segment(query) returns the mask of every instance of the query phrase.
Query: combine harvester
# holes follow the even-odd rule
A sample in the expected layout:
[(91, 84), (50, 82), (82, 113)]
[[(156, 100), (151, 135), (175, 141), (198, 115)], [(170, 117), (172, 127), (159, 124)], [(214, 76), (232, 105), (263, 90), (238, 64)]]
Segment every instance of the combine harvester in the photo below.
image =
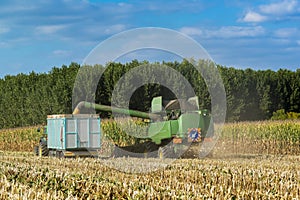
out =
[(191, 144), (203, 142), (209, 132), (211, 138), (214, 131), (208, 131), (212, 120), (210, 115), (207, 110), (199, 110), (198, 97), (193, 97), (186, 100), (179, 99), (163, 102), (161, 95), (152, 99), (150, 113), (102, 105), (86, 102), (80, 102), (74, 110), (72, 114), (56, 115), (48, 115), (47, 120), (47, 126), (44, 132), (44, 136), (40, 139), (39, 144), (34, 150), (36, 155), (43, 156), (70, 157), (93, 156), (98, 156), (101, 149), (101, 143), (102, 139), (101, 130), (101, 120), (99, 115), (91, 114), (81, 114), (82, 108), (91, 108), (103, 112), (111, 112), (144, 119), (148, 119), (149, 123), (147, 135), (142, 138), (146, 140), (145, 143), (132, 146), (122, 147), (116, 147), (112, 156), (139, 156), (144, 155), (147, 157), (172, 158), (180, 156)]

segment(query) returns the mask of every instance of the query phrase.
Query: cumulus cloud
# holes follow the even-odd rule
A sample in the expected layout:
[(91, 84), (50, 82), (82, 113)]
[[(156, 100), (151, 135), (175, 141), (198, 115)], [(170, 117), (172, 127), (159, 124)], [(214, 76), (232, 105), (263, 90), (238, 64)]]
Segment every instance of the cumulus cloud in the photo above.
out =
[(203, 34), (203, 31), (201, 29), (193, 27), (182, 27), (179, 31), (187, 35), (194, 36), (199, 36)]
[(267, 17), (256, 12), (250, 11), (248, 11), (244, 17), (239, 21), (248, 22), (262, 22), (267, 20)]
[(300, 8), (299, 3), (295, 0), (283, 0), (281, 1), (275, 2), (273, 3), (260, 5), (256, 8), (252, 10), (246, 12), (246, 14), (238, 21), (245, 22), (251, 22), (255, 23), (262, 22), (269, 20), (281, 20), (285, 19), (294, 14), (300, 12)]
[(268, 4), (259, 6), (259, 10), (263, 13), (270, 14), (279, 14), (279, 15), (283, 14), (292, 13), (296, 11), (297, 10), (298, 2), (295, 0), (284, 0), (284, 1)]

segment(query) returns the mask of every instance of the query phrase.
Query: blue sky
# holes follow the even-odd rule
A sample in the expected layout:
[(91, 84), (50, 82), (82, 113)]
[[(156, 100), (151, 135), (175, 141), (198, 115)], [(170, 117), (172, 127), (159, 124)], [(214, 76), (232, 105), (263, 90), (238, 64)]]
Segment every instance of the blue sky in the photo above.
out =
[(70, 0), (58, 1), (38, 0), (34, 1), (16, 0), (2, 0), (0, 6), (0, 78), (8, 74), (27, 73), (31, 71), (40, 72), (47, 72), (54, 66), (68, 65), (72, 62), (82, 63), (83, 60), (94, 47), (102, 41), (119, 32), (140, 27), (158, 27), (169, 28), (187, 34), (202, 45), (217, 64), (239, 68), (252, 68), (257, 70), (286, 68), (292, 70), (300, 69), (300, 2), (293, 0), (276, 0), (252, 1), (230, 0), (220, 1), (214, 0), (210, 1), (196, 0), (185, 1), (181, 0), (152, 1), (86, 0)]

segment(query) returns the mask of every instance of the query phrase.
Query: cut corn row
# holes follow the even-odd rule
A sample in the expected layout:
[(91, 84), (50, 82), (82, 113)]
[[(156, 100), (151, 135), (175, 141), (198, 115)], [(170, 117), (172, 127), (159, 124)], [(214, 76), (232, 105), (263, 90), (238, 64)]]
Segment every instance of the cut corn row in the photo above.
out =
[[(231, 159), (212, 159), (194, 160), (182, 159), (165, 168), (152, 173), (142, 174), (128, 174), (106, 167), (105, 162), (110, 162), (111, 159), (106, 160), (96, 159), (73, 159), (39, 158), (24, 154), (4, 152), (0, 158), (0, 198), (5, 199), (126, 199), (300, 199), (300, 174), (299, 157), (256, 157), (245, 160), (237, 158)], [(145, 168), (152, 159), (120, 158), (118, 159), (113, 159), (116, 165), (123, 166), (124, 162), (132, 162), (132, 166), (142, 162)], [(156, 162), (162, 162), (157, 159)]]

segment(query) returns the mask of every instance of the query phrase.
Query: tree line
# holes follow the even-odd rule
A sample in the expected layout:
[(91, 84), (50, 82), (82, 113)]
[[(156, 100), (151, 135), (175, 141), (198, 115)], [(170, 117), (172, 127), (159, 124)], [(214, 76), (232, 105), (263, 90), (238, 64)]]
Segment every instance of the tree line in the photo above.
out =
[[(127, 73), (140, 66), (150, 64), (146, 61), (141, 62), (134, 60), (125, 64), (114, 62), (108, 63), (104, 66), (100, 65), (86, 66), (81, 66), (76, 63), (72, 63), (68, 66), (64, 65), (61, 68), (55, 67), (47, 73), (38, 73), (32, 72), (28, 74), (21, 73), (14, 76), (8, 75), (0, 80), (0, 128), (18, 127), (41, 124), (46, 122), (46, 115), (72, 113), (72, 103), (75, 104), (82, 100), (90, 101), (94, 101), (101, 104), (110, 105), (112, 101), (118, 106), (123, 107), (126, 100), (130, 102), (129, 108), (144, 111), (150, 111), (152, 97), (161, 95), (165, 99), (174, 99), (178, 94), (183, 97), (188, 97), (190, 94), (183, 84), (178, 80), (179, 76), (172, 73), (162, 82), (167, 85), (172, 85), (175, 91), (171, 91), (169, 88), (159, 84), (157, 77), (160, 72), (155, 75), (156, 68), (138, 72), (142, 78), (147, 76), (148, 81), (152, 79), (153, 83), (146, 84), (136, 88), (134, 82), (143, 82), (131, 73)], [(217, 65), (217, 68), (222, 78), (226, 93), (227, 106), (226, 121), (264, 120), (272, 117), (273, 113), (279, 110), (290, 112), (300, 113), (300, 69), (293, 71), (285, 69), (281, 69), (277, 71), (267, 70), (238, 69)], [(185, 77), (193, 88), (195, 93), (199, 98), (199, 104), (200, 108), (204, 108), (211, 109), (211, 96), (206, 85), (206, 80), (202, 76), (192, 65), (189, 61), (185, 60), (181, 62), (171, 62), (153, 63), (157, 66), (167, 66), (175, 70)], [(124, 99), (124, 94), (134, 90), (130, 99)], [(110, 113), (101, 113), (101, 117), (110, 117)], [(82, 73), (79, 76), (77, 72), (86, 70), (86, 73)], [(121, 77), (130, 80), (121, 82)], [(92, 87), (95, 87), (95, 92), (90, 91)], [(79, 95), (72, 97), (73, 92)], [(101, 78), (96, 76), (102, 72)], [(148, 75), (153, 73), (153, 77)]]

